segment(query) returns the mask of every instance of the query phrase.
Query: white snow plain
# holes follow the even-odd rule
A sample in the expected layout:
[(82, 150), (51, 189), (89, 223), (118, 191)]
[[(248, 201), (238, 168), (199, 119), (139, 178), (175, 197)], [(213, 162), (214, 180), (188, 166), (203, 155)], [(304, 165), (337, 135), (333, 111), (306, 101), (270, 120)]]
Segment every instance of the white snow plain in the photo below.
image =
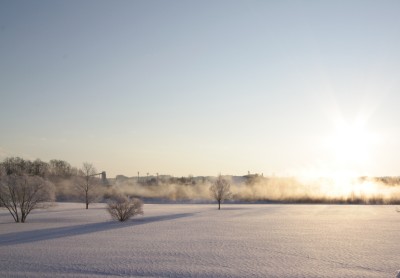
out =
[(217, 205), (201, 204), (144, 204), (145, 215), (136, 217), (124, 223), (112, 221), (104, 208), (105, 204), (93, 204), (86, 211), (83, 204), (59, 203), (49, 210), (38, 210), (31, 213), (24, 224), (13, 223), (11, 216), (5, 209), (0, 209), (0, 277), (386, 277), (396, 277), (400, 264), (400, 215), (394, 206), (338, 205), (233, 204), (223, 204), (221, 212), (217, 210)]

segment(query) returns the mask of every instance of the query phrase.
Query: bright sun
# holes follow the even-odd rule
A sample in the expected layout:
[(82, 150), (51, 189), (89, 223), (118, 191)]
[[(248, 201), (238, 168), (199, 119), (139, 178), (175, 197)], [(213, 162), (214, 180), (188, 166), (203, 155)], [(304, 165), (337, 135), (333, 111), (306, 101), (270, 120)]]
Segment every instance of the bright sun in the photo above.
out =
[(368, 175), (365, 171), (369, 168), (372, 162), (373, 150), (377, 142), (377, 136), (367, 129), (366, 124), (357, 123), (351, 124), (344, 121), (336, 122), (336, 128), (328, 138), (327, 142), (329, 150), (332, 156), (329, 170), (326, 175), (331, 179), (331, 183), (327, 184), (326, 194), (336, 196), (369, 195), (376, 193), (377, 190), (374, 184), (370, 184), (364, 181), (360, 183), (359, 176)]
[(329, 142), (330, 148), (333, 152), (337, 163), (342, 164), (342, 166), (349, 165), (360, 164), (368, 162), (370, 155), (371, 149), (374, 141), (374, 137), (372, 133), (368, 132), (364, 126), (358, 125), (351, 125), (343, 123), (337, 127), (334, 133), (330, 138)]
[(360, 161), (364, 159), (368, 151), (367, 141), (367, 137), (366, 133), (362, 130), (347, 126), (345, 126), (337, 130), (333, 137), (333, 149), (335, 153), (336, 159), (342, 162), (355, 162)]

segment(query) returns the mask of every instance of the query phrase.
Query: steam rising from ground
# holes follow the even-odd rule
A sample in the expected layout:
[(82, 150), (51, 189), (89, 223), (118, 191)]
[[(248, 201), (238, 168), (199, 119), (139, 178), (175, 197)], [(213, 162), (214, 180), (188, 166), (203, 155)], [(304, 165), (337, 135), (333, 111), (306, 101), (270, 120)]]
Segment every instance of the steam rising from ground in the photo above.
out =
[(255, 201), (260, 200), (292, 202), (323, 203), (354, 203), (379, 204), (400, 203), (400, 186), (389, 186), (377, 181), (367, 179), (365, 180), (354, 179), (344, 180), (338, 180), (326, 178), (302, 181), (295, 178), (272, 178), (249, 185), (245, 186), (236, 186), (232, 189), (240, 199), (251, 200)]
[(161, 183), (154, 185), (143, 185), (131, 180), (126, 181), (118, 182), (111, 189), (118, 191), (131, 195), (143, 198), (162, 199), (166, 199), (175, 201), (178, 200), (192, 200), (196, 201), (205, 200), (211, 200), (209, 188), (212, 184), (209, 182), (199, 183), (187, 185), (185, 184)]
[[(337, 179), (331, 178), (307, 179), (279, 177), (270, 177), (266, 178), (259, 176), (245, 177), (240, 181), (227, 175), (225, 178), (229, 180), (231, 184), (231, 191), (233, 194), (233, 200), (240, 201), (249, 201), (254, 202), (259, 201), (282, 202), (317, 203), (344, 203), (367, 204), (400, 204), (400, 181), (391, 179), (389, 183), (388, 181), (371, 178), (357, 178)], [(111, 187), (110, 191), (119, 191), (127, 194), (144, 198), (163, 199), (175, 201), (183, 200), (202, 201), (208, 201), (212, 200), (209, 189), (213, 181), (210, 177), (205, 180), (189, 184), (180, 184), (164, 182), (150, 185), (137, 183), (135, 179), (129, 179), (122, 181), (118, 181)]]

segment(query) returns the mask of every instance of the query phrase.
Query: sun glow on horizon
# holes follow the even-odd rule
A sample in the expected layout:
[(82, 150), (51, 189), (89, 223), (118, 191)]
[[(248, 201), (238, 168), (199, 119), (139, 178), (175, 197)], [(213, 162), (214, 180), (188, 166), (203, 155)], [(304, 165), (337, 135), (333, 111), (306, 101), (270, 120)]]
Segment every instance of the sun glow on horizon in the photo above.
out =
[(354, 123), (346, 121), (342, 118), (338, 118), (335, 122), (335, 127), (332, 133), (327, 137), (326, 144), (327, 150), (329, 154), (330, 161), (328, 161), (323, 173), (320, 177), (326, 178), (325, 183), (321, 188), (326, 196), (352, 198), (355, 196), (369, 196), (381, 194), (379, 185), (371, 180), (363, 180), (361, 176), (371, 176), (370, 172), (375, 150), (379, 141), (379, 136), (368, 128), (366, 118), (358, 118)]
[(341, 123), (336, 129), (329, 139), (328, 142), (329, 147), (334, 154), (335, 162), (343, 166), (356, 165), (364, 164), (368, 162), (370, 158), (373, 145), (376, 141), (376, 136), (372, 133), (366, 129), (365, 125), (355, 124), (353, 125), (345, 123)]

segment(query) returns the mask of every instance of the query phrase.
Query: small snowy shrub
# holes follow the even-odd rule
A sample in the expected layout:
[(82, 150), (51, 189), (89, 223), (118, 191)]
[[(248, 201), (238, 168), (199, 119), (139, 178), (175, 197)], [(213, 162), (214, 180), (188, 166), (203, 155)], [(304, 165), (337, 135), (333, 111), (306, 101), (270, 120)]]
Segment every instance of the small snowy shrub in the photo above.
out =
[(139, 199), (135, 198), (131, 198), (127, 196), (120, 194), (112, 195), (107, 203), (107, 210), (110, 214), (113, 219), (123, 222), (138, 214), (143, 214), (143, 202)]

